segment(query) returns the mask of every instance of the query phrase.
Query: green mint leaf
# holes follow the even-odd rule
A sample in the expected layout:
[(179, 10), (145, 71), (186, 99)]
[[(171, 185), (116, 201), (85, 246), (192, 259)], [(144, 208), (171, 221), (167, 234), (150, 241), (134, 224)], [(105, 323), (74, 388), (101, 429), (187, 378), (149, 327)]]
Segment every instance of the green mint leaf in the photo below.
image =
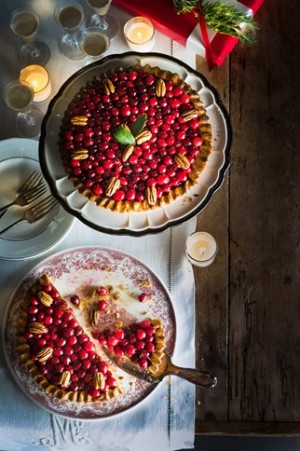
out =
[(131, 131), (128, 126), (124, 125), (121, 125), (115, 130), (114, 135), (115, 138), (120, 144), (125, 145), (136, 145), (134, 137)]
[(130, 127), (131, 131), (134, 136), (138, 135), (143, 129), (146, 123), (147, 117), (146, 115), (141, 115), (143, 116), (140, 116), (132, 123)]

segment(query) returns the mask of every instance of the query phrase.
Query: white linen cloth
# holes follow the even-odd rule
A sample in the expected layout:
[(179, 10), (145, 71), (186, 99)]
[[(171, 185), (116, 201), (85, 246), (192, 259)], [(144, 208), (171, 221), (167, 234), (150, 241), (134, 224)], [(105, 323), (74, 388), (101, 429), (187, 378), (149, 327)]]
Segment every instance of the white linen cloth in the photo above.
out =
[[(184, 448), (193, 448), (195, 416), (195, 386), (186, 381), (174, 377), (165, 379), (152, 394), (133, 409), (109, 419), (90, 421), (73, 420), (64, 418), (44, 410), (30, 400), (12, 379), (6, 364), (2, 347), (0, 354), (0, 447), (1, 451), (64, 450), (117, 451), (156, 451), (178, 450)], [(194, 334), (195, 330), (194, 297), (194, 280), (192, 267), (184, 258), (184, 245), (186, 237), (195, 230), (196, 222), (195, 218), (183, 224), (169, 229), (161, 233), (142, 237), (115, 236), (101, 233), (89, 228), (76, 219), (75, 223), (67, 237), (51, 253), (70, 248), (85, 245), (93, 245), (106, 246), (123, 250), (137, 257), (158, 274), (170, 291), (176, 316), (177, 328), (177, 338), (173, 361), (180, 366), (194, 367), (195, 363)], [(3, 319), (6, 307), (15, 288), (31, 268), (50, 254), (27, 261), (0, 261), (0, 314)], [(54, 51), (58, 37), (49, 18), (47, 22), (41, 21), (41, 29), (48, 37), (47, 43), (52, 46), (52, 57), (47, 66), (52, 79), (53, 95), (64, 81), (88, 61), (74, 62), (56, 56)], [(157, 32), (154, 51), (174, 56), (194, 68), (195, 56), (183, 47)], [(119, 53), (129, 51), (121, 32), (117, 40), (112, 41), (108, 54)], [(31, 2), (42, 19), (48, 6), (55, 3), (48, 0), (44, 2)], [(122, 27), (129, 15), (113, 7), (110, 12), (117, 17)], [(63, 72), (64, 80), (60, 79)]]
[[(190, 383), (175, 377), (164, 379), (152, 394), (133, 409), (109, 419), (88, 421), (70, 420), (48, 412), (33, 403), (14, 382), (6, 365), (2, 349), (1, 348), (0, 371), (0, 449), (6, 451), (59, 450), (124, 451), (156, 451), (175, 450), (193, 447), (194, 433), (194, 423), (195, 387)], [(108, 235), (92, 230), (77, 219), (68, 235), (54, 251), (85, 245), (97, 245), (120, 249), (137, 257), (157, 273), (170, 291), (176, 316), (177, 337), (173, 361), (180, 366), (195, 367), (194, 334), (194, 283), (192, 267), (184, 257), (184, 246), (186, 237), (195, 229), (195, 218), (185, 223), (167, 230), (159, 234), (140, 237), (116, 236)], [(0, 277), (1, 295), (0, 310), (2, 319), (9, 300), (15, 288), (31, 268), (48, 255), (24, 262), (0, 261)]]

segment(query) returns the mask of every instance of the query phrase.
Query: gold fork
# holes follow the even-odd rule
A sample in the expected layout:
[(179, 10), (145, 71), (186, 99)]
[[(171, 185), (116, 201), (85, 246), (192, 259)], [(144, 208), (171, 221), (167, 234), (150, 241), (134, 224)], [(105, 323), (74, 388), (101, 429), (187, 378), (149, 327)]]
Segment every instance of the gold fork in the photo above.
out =
[(0, 216), (0, 219), (4, 213), (10, 206), (15, 205), (24, 206), (28, 205), (35, 200), (40, 196), (45, 193), (47, 187), (43, 184), (41, 185), (43, 178), (42, 173), (41, 175), (38, 171), (34, 171), (29, 177), (22, 185), (18, 190), (16, 194), (16, 198), (10, 203), (0, 208), (0, 213), (3, 212)]
[(48, 214), (54, 207), (58, 205), (58, 203), (54, 197), (51, 195), (45, 198), (40, 202), (24, 212), (24, 215), (16, 221), (0, 231), (0, 235), (7, 231), (17, 224), (21, 222), (26, 221), (30, 224), (34, 223)]

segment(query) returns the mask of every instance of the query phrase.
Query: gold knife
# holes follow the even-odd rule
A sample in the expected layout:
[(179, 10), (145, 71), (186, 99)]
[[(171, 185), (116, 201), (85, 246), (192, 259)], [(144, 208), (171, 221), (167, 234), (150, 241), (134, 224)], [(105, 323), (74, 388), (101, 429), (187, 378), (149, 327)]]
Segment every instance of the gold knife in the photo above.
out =
[(154, 374), (148, 370), (144, 370), (134, 363), (126, 356), (117, 356), (114, 352), (103, 346), (102, 348), (109, 359), (120, 368), (134, 377), (141, 379), (153, 384), (158, 384), (166, 375), (174, 375), (182, 378), (194, 384), (209, 388), (214, 388), (217, 384), (217, 378), (211, 373), (207, 371), (189, 368), (184, 368), (176, 366), (172, 361), (170, 356), (165, 351), (159, 370)]

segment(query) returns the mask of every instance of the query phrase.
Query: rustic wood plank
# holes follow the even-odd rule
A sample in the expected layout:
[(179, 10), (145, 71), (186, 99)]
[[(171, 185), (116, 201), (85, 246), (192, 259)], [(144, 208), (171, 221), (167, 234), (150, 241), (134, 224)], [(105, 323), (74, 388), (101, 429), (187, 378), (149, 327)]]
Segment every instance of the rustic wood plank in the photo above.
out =
[[(227, 322), (227, 309), (228, 301), (227, 297), (228, 277), (228, 248), (227, 244), (228, 222), (228, 176), (226, 176), (222, 186), (214, 195), (207, 207), (198, 215), (197, 230), (204, 230), (210, 233), (216, 238), (219, 249), (214, 263), (207, 268), (194, 268), (195, 280), (197, 289), (196, 310), (196, 320), (197, 324), (196, 331), (197, 366), (210, 368), (218, 376), (218, 386), (213, 390), (197, 389), (196, 419), (209, 420), (227, 420), (227, 335), (228, 331)], [(197, 61), (197, 68), (217, 90), (222, 101), (228, 111), (229, 105), (229, 66), (227, 61), (220, 67), (208, 73), (207, 63), (200, 57)]]
[(259, 42), (251, 48), (242, 47), (231, 57), (231, 97), (230, 108), (234, 132), (234, 143), (231, 164), (230, 191), (230, 270), (229, 316), (230, 320), (229, 343), (229, 419), (249, 421), (300, 421), (299, 350), (299, 328), (296, 319), (300, 315), (299, 292), (300, 281), (299, 262), (300, 213), (299, 208), (300, 177), (300, 155), (295, 147), (299, 142), (300, 108), (296, 102), (299, 86), (299, 32), (295, 31), (299, 23), (299, 6), (296, 0), (283, 4), (278, 0), (267, 3), (257, 17), (261, 28), (258, 36)]
[(258, 42), (251, 46), (238, 44), (225, 65), (207, 74), (203, 60), (198, 59), (198, 68), (218, 90), (230, 113), (234, 132), (229, 175), (222, 187), (198, 218), (198, 229), (207, 229), (217, 238), (220, 250), (214, 265), (204, 270), (195, 269), (197, 293), (197, 331), (196, 342), (199, 347), (198, 366), (209, 366), (219, 376), (219, 385), (214, 392), (198, 390), (196, 431), (200, 433), (283, 434), (300, 434), (299, 339), (299, 328), (296, 320), (300, 312), (299, 296), (300, 292), (300, 212), (299, 208), (300, 172), (299, 140), (300, 136), (299, 78), (300, 72), (299, 50), (300, 44), (299, 22), (300, 10), (298, 1), (283, 2), (274, 0), (265, 2), (256, 17), (260, 29), (257, 34)]

